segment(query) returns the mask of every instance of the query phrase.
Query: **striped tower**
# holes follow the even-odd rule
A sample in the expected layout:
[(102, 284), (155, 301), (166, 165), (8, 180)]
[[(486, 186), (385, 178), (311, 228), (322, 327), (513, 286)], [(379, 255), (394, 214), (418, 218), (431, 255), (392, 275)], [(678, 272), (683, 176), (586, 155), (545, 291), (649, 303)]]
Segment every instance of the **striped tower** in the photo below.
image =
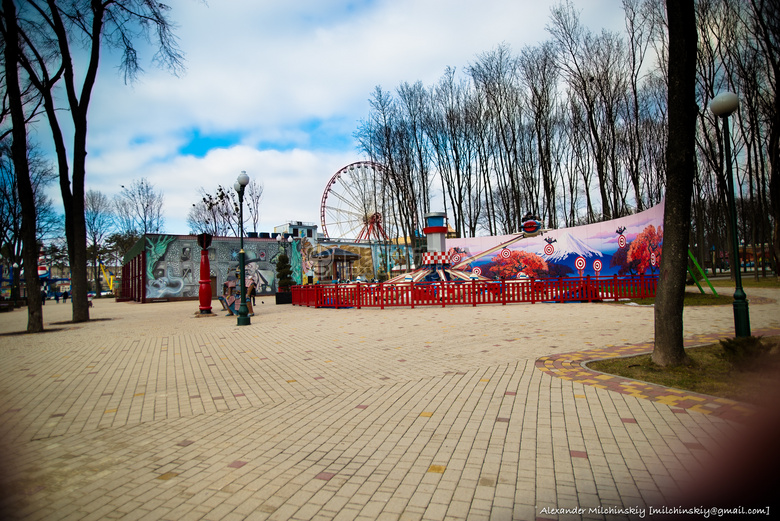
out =
[(425, 215), (426, 227), (422, 230), (427, 239), (427, 252), (422, 254), (422, 266), (449, 266), (450, 262), (449, 256), (446, 250), (446, 246), (445, 242), (448, 229), (446, 222), (446, 214), (441, 212), (433, 212)]

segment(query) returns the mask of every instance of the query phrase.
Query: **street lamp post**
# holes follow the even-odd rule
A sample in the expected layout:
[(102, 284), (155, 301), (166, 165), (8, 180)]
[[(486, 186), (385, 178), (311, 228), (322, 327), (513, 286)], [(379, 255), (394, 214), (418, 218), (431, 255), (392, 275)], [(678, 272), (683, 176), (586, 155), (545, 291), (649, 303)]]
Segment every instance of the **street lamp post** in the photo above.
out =
[(14, 302), (14, 307), (19, 307), (19, 303), (18, 301), (20, 297), (19, 292), (20, 294), (19, 280), (20, 276), (19, 271), (19, 263), (14, 262), (12, 266), (13, 267), (12, 286), (12, 298)]
[(14, 302), (14, 308), (19, 307), (19, 262), (14, 262), (12, 266), (13, 272), (11, 275), (11, 279), (14, 279), (11, 282), (11, 298)]
[(713, 99), (710, 105), (711, 112), (723, 120), (726, 172), (728, 191), (727, 196), (732, 232), (732, 268), (735, 278), (735, 289), (733, 307), (736, 337), (747, 337), (751, 335), (748, 304), (745, 293), (742, 287), (739, 257), (739, 243), (737, 235), (737, 218), (733, 177), (732, 170), (732, 163), (728, 118), (739, 107), (739, 99), (736, 94), (729, 92), (723, 92)]
[(243, 198), (244, 190), (249, 181), (249, 177), (244, 170), (242, 171), (234, 185), (234, 188), (238, 194), (239, 202), (239, 223), (240, 245), (239, 259), (240, 271), (240, 304), (237, 322), (237, 326), (251, 325), (251, 320), (248, 314), (248, 309), (246, 301), (245, 266), (245, 254), (243, 240), (244, 231), (243, 230)]

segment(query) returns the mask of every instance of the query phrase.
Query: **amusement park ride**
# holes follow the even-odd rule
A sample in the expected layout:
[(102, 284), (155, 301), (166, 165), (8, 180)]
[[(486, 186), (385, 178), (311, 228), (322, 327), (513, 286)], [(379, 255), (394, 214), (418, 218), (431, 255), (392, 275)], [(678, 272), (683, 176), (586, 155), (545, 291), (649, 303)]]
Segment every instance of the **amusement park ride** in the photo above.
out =
[(380, 164), (368, 161), (361, 161), (345, 166), (334, 174), (327, 184), (323, 193), (320, 211), (323, 236), (330, 239), (344, 239), (354, 242), (388, 241), (389, 237), (386, 229), (387, 223), (393, 222), (393, 206), (390, 200), (390, 186), (386, 177), (386, 171)]
[[(456, 243), (450, 248), (446, 241), (448, 229), (446, 213), (434, 212), (425, 214), (425, 227), (421, 231), (428, 241), (416, 267), (408, 266), (406, 271), (383, 282), (347, 281), (293, 287), (293, 304), (320, 307), (371, 307), (467, 304), (472, 305), (494, 303), (592, 301), (654, 296), (657, 280), (655, 255), (660, 253), (660, 245), (652, 246), (644, 238), (656, 229), (644, 221), (634, 236), (643, 237), (634, 248), (638, 259), (640, 254), (647, 253), (651, 267), (639, 264), (619, 276), (617, 271), (625, 267), (619, 260), (609, 266), (610, 276), (603, 275), (604, 262), (616, 256), (611, 239), (599, 229), (584, 228), (578, 232), (545, 229), (538, 216), (528, 213), (521, 219), (520, 230), (471, 250), (467, 243)], [(327, 239), (353, 242), (390, 242), (398, 237), (395, 203), (399, 197), (385, 168), (375, 162), (361, 161), (342, 167), (327, 183), (321, 201), (322, 234)], [(619, 229), (617, 246), (625, 255), (628, 245)], [(577, 234), (594, 234), (597, 250)], [(522, 246), (518, 244), (525, 239), (532, 241)]]

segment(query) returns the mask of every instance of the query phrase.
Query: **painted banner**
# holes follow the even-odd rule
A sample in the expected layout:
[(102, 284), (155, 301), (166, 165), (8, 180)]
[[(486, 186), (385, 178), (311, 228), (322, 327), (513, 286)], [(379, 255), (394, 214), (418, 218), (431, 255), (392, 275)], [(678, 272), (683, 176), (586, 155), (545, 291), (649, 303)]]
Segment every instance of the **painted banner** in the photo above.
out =
[(663, 236), (663, 202), (643, 212), (614, 220), (571, 228), (547, 230), (536, 236), (525, 238), (523, 234), (468, 238), (446, 239), (446, 246), (453, 259), (457, 258), (458, 262), (453, 264), (453, 268), (477, 272), (492, 279), (569, 277), (578, 275), (623, 276), (659, 273)]

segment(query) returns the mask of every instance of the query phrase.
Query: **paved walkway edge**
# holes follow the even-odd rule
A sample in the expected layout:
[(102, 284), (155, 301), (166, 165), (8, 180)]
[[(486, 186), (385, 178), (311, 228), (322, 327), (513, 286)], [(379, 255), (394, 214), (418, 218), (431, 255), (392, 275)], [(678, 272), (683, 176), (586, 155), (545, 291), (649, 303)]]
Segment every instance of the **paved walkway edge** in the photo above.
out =
[[(652, 352), (654, 345), (653, 341), (636, 344), (624, 345), (549, 355), (536, 360), (536, 368), (551, 376), (652, 401), (666, 404), (673, 408), (673, 412), (685, 414), (690, 410), (732, 421), (743, 421), (754, 415), (759, 409), (754, 405), (727, 399), (664, 386), (600, 372), (589, 368), (585, 364), (595, 361), (614, 358), (635, 356)], [(697, 335), (684, 340), (685, 348), (709, 344), (734, 336), (733, 330), (703, 335)], [(753, 336), (767, 336), (780, 335), (780, 328), (765, 328), (751, 331)]]

